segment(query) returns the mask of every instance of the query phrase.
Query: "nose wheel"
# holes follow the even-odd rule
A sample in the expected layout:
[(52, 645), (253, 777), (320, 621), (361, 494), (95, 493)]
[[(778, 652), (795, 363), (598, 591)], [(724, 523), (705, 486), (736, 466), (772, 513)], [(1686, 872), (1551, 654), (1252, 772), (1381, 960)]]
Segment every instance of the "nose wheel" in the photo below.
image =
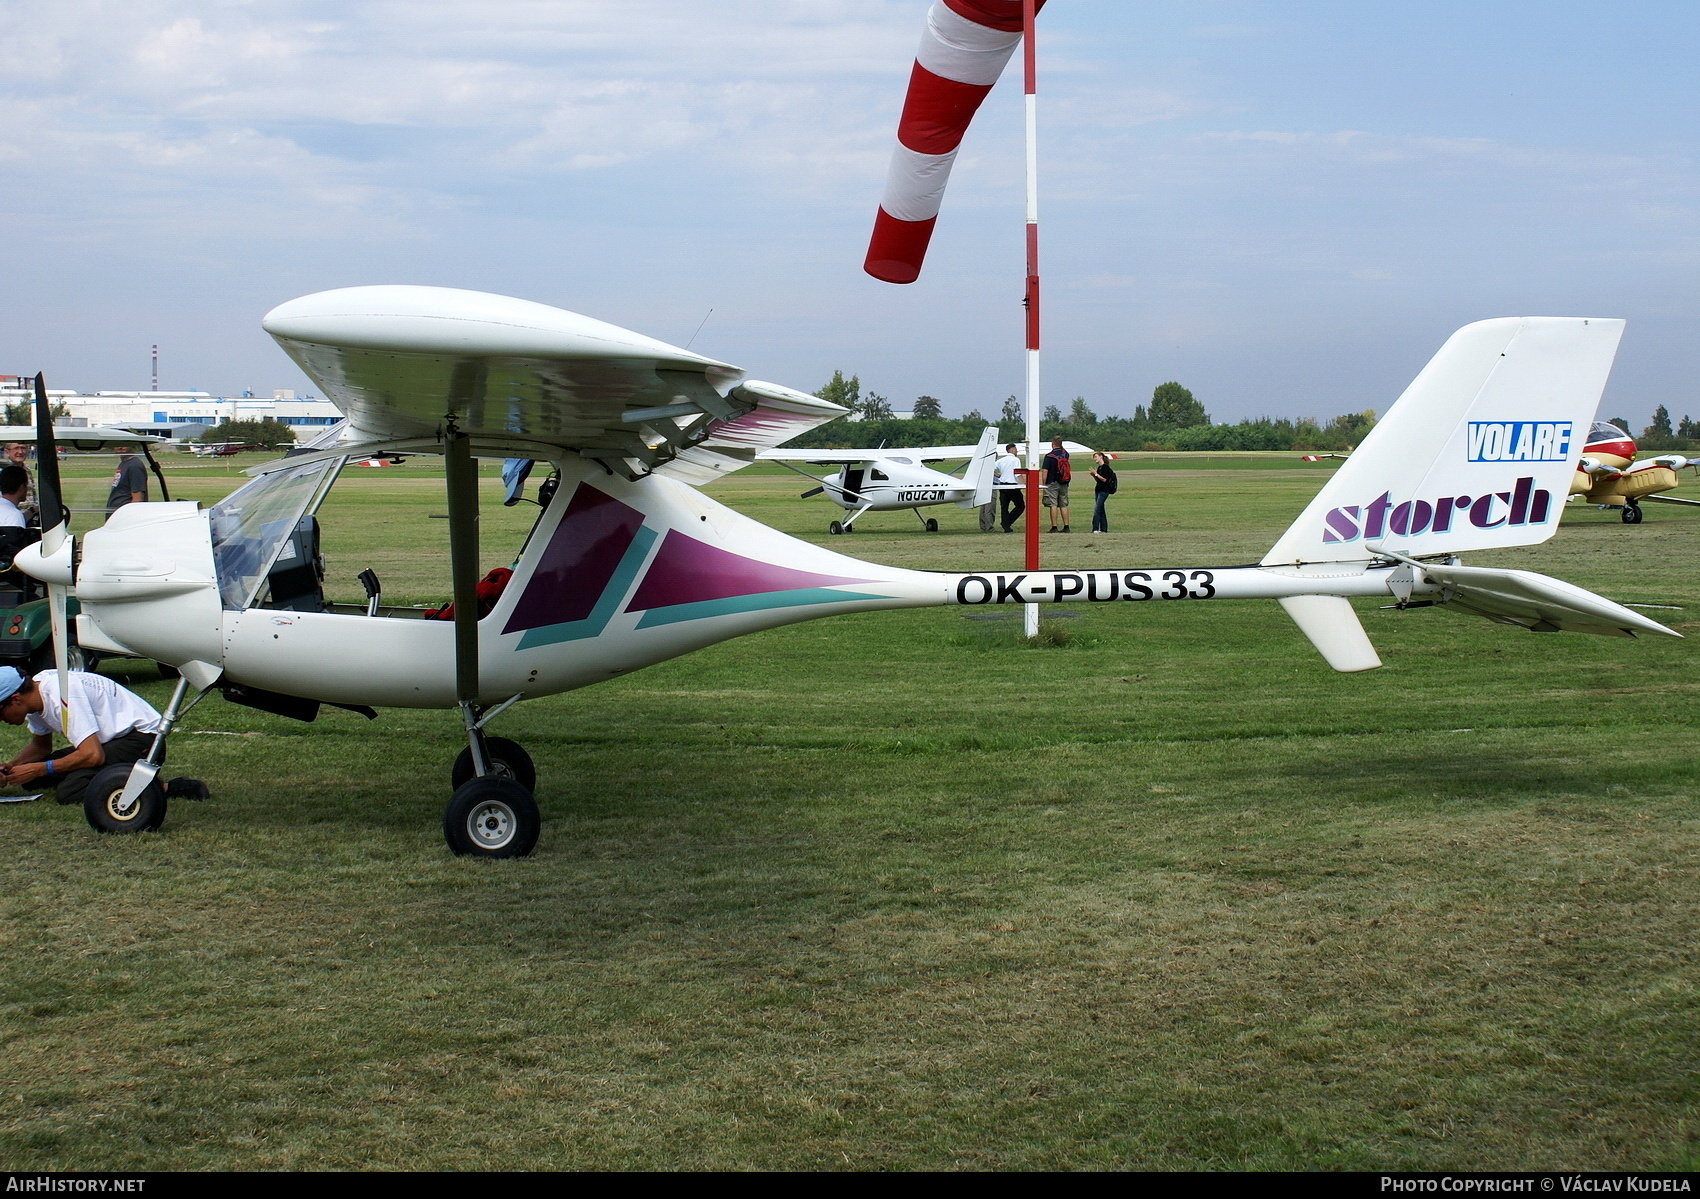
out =
[(1643, 522), (1644, 514), (1635, 500), (1627, 500), (1621, 510), (1621, 521), (1625, 524), (1638, 524)]

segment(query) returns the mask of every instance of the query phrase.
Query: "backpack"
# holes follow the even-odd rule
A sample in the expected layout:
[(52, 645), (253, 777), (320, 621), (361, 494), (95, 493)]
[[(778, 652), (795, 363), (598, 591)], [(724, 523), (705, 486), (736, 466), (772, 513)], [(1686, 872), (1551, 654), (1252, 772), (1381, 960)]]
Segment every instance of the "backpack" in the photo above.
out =
[(1060, 483), (1067, 484), (1071, 482), (1072, 472), (1069, 458), (1064, 454), (1050, 455), (1054, 465), (1054, 470)]
[(1106, 477), (1102, 489), (1105, 494), (1116, 494), (1119, 484), (1114, 470), (1107, 466), (1099, 468), (1100, 473)]

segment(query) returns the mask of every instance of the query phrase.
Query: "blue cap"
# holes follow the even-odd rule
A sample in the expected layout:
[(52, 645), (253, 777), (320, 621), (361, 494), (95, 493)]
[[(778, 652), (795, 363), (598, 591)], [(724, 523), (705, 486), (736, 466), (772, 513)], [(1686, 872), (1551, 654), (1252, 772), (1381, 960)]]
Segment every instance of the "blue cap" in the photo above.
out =
[(0, 701), (7, 699), (17, 692), (24, 683), (24, 677), (16, 668), (9, 666), (0, 666)]

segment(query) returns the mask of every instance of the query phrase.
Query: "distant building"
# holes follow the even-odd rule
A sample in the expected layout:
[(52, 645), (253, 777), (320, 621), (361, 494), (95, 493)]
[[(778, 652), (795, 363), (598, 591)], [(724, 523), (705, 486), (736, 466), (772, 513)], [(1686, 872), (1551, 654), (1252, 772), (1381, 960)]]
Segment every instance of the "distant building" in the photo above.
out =
[[(106, 391), (90, 394), (62, 391), (48, 391), (52, 404), (64, 403), (72, 426), (100, 426), (122, 428), (182, 439), (197, 437), (208, 428), (229, 420), (271, 420), (290, 426), (298, 441), (306, 441), (342, 419), (342, 413), (329, 401), (279, 388), (267, 399), (247, 393), (237, 397), (221, 397), (198, 391)], [(0, 403), (11, 405), (34, 398), (29, 379), (0, 375)]]

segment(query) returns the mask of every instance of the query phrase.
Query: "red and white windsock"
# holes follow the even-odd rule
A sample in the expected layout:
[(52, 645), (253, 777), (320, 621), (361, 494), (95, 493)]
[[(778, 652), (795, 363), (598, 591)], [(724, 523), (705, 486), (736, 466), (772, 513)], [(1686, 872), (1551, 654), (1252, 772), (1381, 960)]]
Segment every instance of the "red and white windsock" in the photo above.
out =
[(996, 82), (1022, 36), (1022, 0), (935, 0), (929, 11), (902, 112), (887, 182), (863, 269), (880, 280), (906, 285), (918, 277), (957, 150), (973, 115)]

